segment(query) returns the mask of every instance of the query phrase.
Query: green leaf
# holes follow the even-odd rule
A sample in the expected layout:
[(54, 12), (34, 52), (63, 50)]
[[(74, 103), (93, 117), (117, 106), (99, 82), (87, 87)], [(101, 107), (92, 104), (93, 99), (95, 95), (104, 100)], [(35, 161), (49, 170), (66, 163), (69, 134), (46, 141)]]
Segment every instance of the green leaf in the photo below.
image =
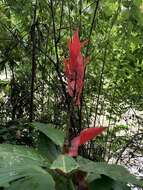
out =
[(93, 181), (93, 182), (89, 184), (90, 190), (96, 190), (94, 189), (103, 190), (130, 190), (130, 189), (127, 185), (120, 183), (119, 183), (112, 179), (104, 175), (102, 175), (100, 179), (97, 179)]
[(93, 181), (93, 182), (89, 184), (90, 190), (96, 190), (94, 189), (103, 190), (111, 190), (112, 188), (112, 186), (113, 180), (106, 176), (103, 176), (99, 179), (97, 179)]
[(115, 189), (116, 190), (131, 190), (131, 188), (125, 184), (117, 181), (114, 181), (112, 185), (113, 190)]
[(47, 157), (49, 161), (53, 161), (57, 158), (60, 153), (59, 146), (55, 145), (56, 144), (47, 137), (47, 136), (42, 133), (40, 133), (38, 137), (38, 151), (43, 155)]
[(15, 145), (5, 144), (1, 144), (0, 147), (0, 160), (1, 160), (0, 164), (0, 168), (3, 167), (12, 167), (16, 165), (20, 165), (26, 163), (28, 161), (29, 164), (33, 164), (42, 165), (40, 166), (44, 165), (45, 161), (46, 161), (44, 157), (39, 154), (38, 152), (31, 148), (25, 146)]
[(123, 167), (119, 165), (112, 164), (108, 164), (103, 162), (94, 162), (87, 159), (81, 158), (83, 157), (78, 157), (77, 160), (78, 164), (79, 162), (80, 168), (81, 170), (87, 172), (87, 181), (90, 182), (98, 178), (102, 175), (105, 175), (117, 181), (122, 182), (127, 184), (128, 183), (136, 185), (143, 186), (143, 181), (136, 178), (134, 175), (130, 174), (128, 170)]
[(63, 132), (59, 130), (54, 128), (53, 125), (40, 123), (36, 122), (33, 123), (33, 124), (36, 129), (43, 133), (49, 138), (56, 144), (62, 147), (64, 143), (64, 132)]
[(23, 171), (22, 174), (27, 177), (21, 179), (17, 181), (12, 183), (9, 188), (5, 189), (8, 190), (54, 190), (55, 188), (55, 183), (51, 175), (46, 171), (39, 167), (35, 167), (37, 166), (29, 168), (29, 170)]
[(12, 180), (18, 179), (25, 176), (26, 175), (22, 172), (28, 170), (30, 169), (28, 168), (34, 167), (36, 167), (35, 166), (40, 168), (41, 166), (46, 167), (50, 166), (49, 165), (48, 161), (37, 152), (34, 150), (30, 148), (22, 146), (5, 144), (1, 144), (0, 147), (0, 186), (3, 186), (9, 182), (14, 181)]
[(57, 169), (65, 173), (66, 173), (66, 174), (78, 169), (79, 167), (79, 166), (75, 160), (71, 157), (66, 155), (60, 155), (53, 163), (50, 168), (51, 169), (57, 170), (55, 169)]

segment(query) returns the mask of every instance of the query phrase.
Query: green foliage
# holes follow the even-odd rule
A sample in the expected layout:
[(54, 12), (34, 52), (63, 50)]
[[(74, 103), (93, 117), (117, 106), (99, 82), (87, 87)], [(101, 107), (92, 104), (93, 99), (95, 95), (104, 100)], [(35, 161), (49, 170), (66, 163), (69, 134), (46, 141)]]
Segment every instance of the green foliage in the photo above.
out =
[(59, 147), (45, 135), (41, 133), (38, 135), (38, 151), (43, 155), (47, 157), (50, 162), (51, 160), (51, 162), (55, 160), (61, 152)]
[(120, 182), (127, 184), (133, 184), (143, 186), (143, 181), (139, 180), (138, 180), (132, 175), (128, 172), (128, 170), (123, 167), (119, 165), (112, 164), (108, 164), (103, 162), (93, 162), (89, 160), (85, 159), (84, 159), (81, 157), (79, 157), (78, 160), (79, 166), (80, 164), (80, 169), (86, 172), (87, 172), (87, 181), (91, 182), (95, 180), (94, 179), (100, 178), (100, 175), (105, 175), (114, 180)]
[[(129, 125), (120, 125), (116, 122), (121, 119), (122, 115), (127, 112), (130, 107), (139, 110), (143, 110), (143, 18), (143, 4), (142, 0), (113, 0), (107, 1), (103, 0), (97, 1), (90, 0), (86, 1), (78, 0), (67, 1), (45, 0), (40, 1), (30, 0), (0, 0), (0, 78), (0, 110), (0, 143), (22, 144), (35, 147), (36, 151), (27, 147), (7, 145), (0, 145), (0, 184), (9, 190), (20, 189), (58, 189), (77, 189), (72, 176), (77, 173), (78, 164), (83, 171), (87, 173), (87, 180), (91, 189), (119, 189), (125, 190), (131, 188), (126, 186), (129, 183), (142, 186), (142, 182), (137, 180), (124, 169), (120, 166), (103, 163), (92, 163), (87, 159), (86, 164), (78, 158), (77, 162), (71, 158), (62, 154), (62, 150), (65, 136), (64, 132), (69, 128), (71, 133), (69, 138), (71, 138), (84, 128), (91, 127), (95, 124), (102, 126), (101, 117), (104, 116), (106, 123), (109, 127), (107, 134), (84, 146), (82, 154), (88, 158), (95, 160), (109, 161), (111, 158), (118, 159), (125, 148), (130, 146), (134, 149), (133, 152), (140, 151), (141, 140), (142, 136), (133, 139), (134, 135), (129, 135), (130, 129)], [(69, 57), (68, 53), (67, 40), (78, 27), (81, 41), (86, 39), (90, 42), (82, 51), (84, 57), (90, 54), (90, 64), (88, 64), (86, 69), (85, 84), (83, 95), (81, 108), (73, 109), (67, 109), (64, 87), (66, 92), (67, 81), (65, 79), (63, 68), (63, 59)], [(29, 124), (31, 93), (31, 88), (32, 74), (31, 70), (33, 57), (35, 51), (35, 69), (33, 104), (33, 121), (38, 121)], [(33, 28), (35, 28), (35, 50), (33, 47)], [(136, 140), (139, 146), (135, 147), (131, 144)], [(140, 134), (141, 129), (137, 126), (136, 134)], [(117, 136), (123, 131), (125, 135)], [(68, 95), (68, 101), (72, 101)], [(106, 185), (103, 188), (103, 181)]]
[(115, 181), (108, 177), (103, 175), (101, 178), (95, 180), (89, 185), (91, 190), (94, 190), (95, 188), (99, 190), (130, 190), (130, 186), (129, 188), (126, 184)]
[(44, 167), (48, 167), (49, 165), (49, 163), (47, 159), (46, 159), (36, 151), (30, 148), (21, 146), (7, 144), (4, 144), (0, 145), (0, 186), (7, 186), (8, 183), (19, 179), (19, 180), (23, 179), (24, 180), (29, 180), (29, 176), (36, 184), (37, 182), (37, 177), (45, 174), (45, 179), (48, 178), (50, 183), (51, 183), (52, 179), (50, 176), (50, 180), (49, 177), (50, 175), (45, 171), (41, 168)]
[(64, 133), (61, 131), (54, 128), (53, 127), (52, 125), (49, 125), (41, 123), (35, 123), (37, 122), (33, 123), (34, 127), (38, 130), (44, 134), (56, 144), (62, 147), (64, 143)]
[(73, 171), (78, 169), (79, 167), (79, 166), (73, 158), (69, 156), (65, 155), (60, 155), (53, 163), (50, 168), (52, 169), (56, 169), (62, 171), (62, 172), (67, 174), (68, 173), (74, 172)]
[[(90, 190), (94, 189), (96, 186), (99, 190), (103, 190), (106, 188), (110, 190), (116, 190), (120, 189), (125, 190), (131, 189), (126, 184), (132, 184), (137, 185), (143, 187), (143, 182), (132, 175), (124, 168), (118, 165), (111, 165), (106, 163), (94, 162), (89, 160), (82, 157), (78, 157), (77, 160), (67, 155), (61, 154), (51, 163), (49, 162), (50, 158), (54, 159), (53, 152), (47, 151), (47, 156), (45, 153), (45, 148), (41, 150), (38, 146), (39, 151), (23, 146), (14, 145), (6, 144), (0, 144), (0, 187), (4, 187), (5, 190), (14, 190), (18, 189), (25, 190), (23, 189), (40, 190), (44, 190), (48, 188), (50, 190), (54, 189), (59, 190), (63, 188), (67, 188), (72, 190), (77, 188), (74, 183), (73, 177), (77, 175), (77, 172), (83, 172), (86, 174), (86, 178), (82, 178), (87, 182)], [(55, 134), (54, 130), (50, 131), (51, 137)], [(80, 185), (80, 178), (76, 176), (76, 180)], [(55, 143), (55, 139), (53, 137), (53, 141), (49, 142)], [(49, 149), (51, 145), (47, 143)], [(57, 133), (61, 131), (56, 130), (56, 134)], [(44, 141), (43, 146), (45, 146)], [(43, 126), (42, 124), (39, 126)], [(56, 149), (53, 150), (56, 151)]]
[[(46, 171), (39, 167), (38, 167), (34, 166), (36, 167), (31, 167), (27, 170), (23, 171), (21, 171), (21, 176), (17, 176), (19, 177), (19, 180), (15, 182), (15, 181), (10, 185), (11, 186), (5, 189), (7, 190), (19, 190), (17, 189), (23, 190), (27, 189), (28, 190), (43, 190), (47, 189), (50, 190), (54, 190), (55, 188), (55, 183), (51, 175)], [(21, 180), (21, 177), (25, 177), (23, 178)]]

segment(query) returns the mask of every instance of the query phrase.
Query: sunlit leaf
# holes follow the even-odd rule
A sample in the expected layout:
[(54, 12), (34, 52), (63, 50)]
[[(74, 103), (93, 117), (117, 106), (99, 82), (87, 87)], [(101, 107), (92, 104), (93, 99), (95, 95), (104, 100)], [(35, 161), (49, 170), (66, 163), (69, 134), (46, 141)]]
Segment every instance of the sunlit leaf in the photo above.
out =
[(78, 163), (71, 157), (66, 155), (60, 155), (53, 163), (50, 168), (55, 170), (57, 169), (63, 172), (64, 173), (69, 173), (73, 171), (78, 169), (79, 167)]

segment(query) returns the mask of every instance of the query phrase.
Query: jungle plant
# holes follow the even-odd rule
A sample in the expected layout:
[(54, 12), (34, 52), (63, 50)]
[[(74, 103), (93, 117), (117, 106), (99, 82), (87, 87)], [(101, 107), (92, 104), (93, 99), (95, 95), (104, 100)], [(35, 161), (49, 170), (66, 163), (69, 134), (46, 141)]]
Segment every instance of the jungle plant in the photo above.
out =
[(81, 52), (81, 44), (78, 37), (78, 33), (75, 31), (73, 39), (69, 42), (70, 58), (65, 61), (65, 73), (68, 84), (67, 91), (64, 91), (67, 105), (67, 114), (69, 119), (67, 122), (67, 127), (60, 130), (55, 128), (49, 124), (34, 122), (31, 123), (31, 130), (38, 132), (38, 140), (35, 146), (37, 148), (30, 148), (25, 146), (5, 144), (0, 144), (0, 187), (2, 187), (6, 190), (18, 190), (16, 189), (25, 190), (61, 190), (65, 189), (78, 190), (116, 190), (120, 189), (122, 190), (131, 189), (131, 185), (134, 185), (143, 187), (143, 180), (138, 179), (121, 166), (114, 164), (108, 164), (105, 162), (95, 162), (78, 155), (79, 154), (78, 150), (80, 146), (86, 143), (104, 131), (107, 127), (95, 127), (87, 128), (82, 130), (77, 127), (77, 119), (73, 126), (73, 114), (76, 115), (76, 108), (80, 108), (82, 95), (84, 84), (85, 67), (83, 63), (83, 58)]

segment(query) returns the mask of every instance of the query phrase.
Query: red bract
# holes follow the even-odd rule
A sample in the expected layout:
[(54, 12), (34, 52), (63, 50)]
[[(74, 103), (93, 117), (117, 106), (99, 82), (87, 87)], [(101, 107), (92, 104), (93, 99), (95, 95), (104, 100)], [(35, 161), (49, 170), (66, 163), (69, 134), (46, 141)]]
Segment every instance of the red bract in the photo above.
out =
[(71, 142), (71, 147), (70, 147), (68, 155), (73, 156), (73, 157), (78, 155), (78, 149), (80, 145), (84, 144), (88, 141), (93, 139), (95, 137), (103, 132), (106, 128), (107, 127), (92, 127), (94, 128), (89, 128), (85, 129), (80, 132), (79, 136), (78, 136), (74, 138), (73, 139)]
[(74, 97), (74, 101), (75, 105), (80, 105), (80, 98), (82, 91), (84, 83), (84, 70), (83, 57), (81, 53), (81, 48), (83, 45), (80, 41), (78, 35), (78, 31), (74, 32), (73, 38), (68, 42), (69, 52), (70, 55), (69, 59), (64, 59), (64, 68), (65, 74), (67, 78), (68, 86), (68, 92), (71, 97)]

